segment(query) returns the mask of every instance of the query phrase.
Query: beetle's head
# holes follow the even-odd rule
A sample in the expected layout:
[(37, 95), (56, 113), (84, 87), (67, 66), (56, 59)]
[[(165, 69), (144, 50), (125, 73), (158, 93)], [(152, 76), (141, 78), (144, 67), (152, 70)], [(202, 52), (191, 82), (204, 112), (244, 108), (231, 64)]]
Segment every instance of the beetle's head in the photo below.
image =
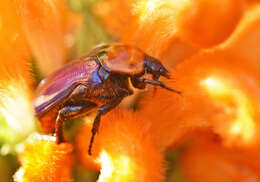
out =
[[(159, 77), (161, 76), (165, 77), (169, 79), (170, 77), (170, 75), (167, 69), (162, 65), (160, 61), (150, 56), (146, 55), (145, 54), (144, 67), (144, 72), (143, 70), (142, 74), (136, 75), (132, 77), (131, 78), (132, 83), (135, 88), (144, 89), (146, 86), (148, 84), (156, 86), (159, 86), (163, 88), (176, 93), (178, 94), (182, 93), (180, 91), (170, 88), (166, 85), (163, 82), (159, 81)], [(152, 79), (143, 78), (144, 74), (150, 74), (152, 75)]]
[(154, 58), (150, 56), (146, 55), (145, 57), (144, 66), (145, 73), (151, 74), (153, 77), (153, 79), (158, 80), (160, 76), (161, 76), (165, 77), (169, 79), (170, 77), (169, 71), (164, 67), (160, 61), (155, 58)]

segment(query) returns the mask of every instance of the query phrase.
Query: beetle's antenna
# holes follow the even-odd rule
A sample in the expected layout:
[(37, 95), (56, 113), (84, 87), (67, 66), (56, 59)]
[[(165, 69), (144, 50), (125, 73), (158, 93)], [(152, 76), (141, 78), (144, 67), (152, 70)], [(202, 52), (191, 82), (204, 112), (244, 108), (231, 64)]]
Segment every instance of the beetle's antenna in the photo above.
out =
[(181, 91), (176, 90), (168, 87), (163, 83), (157, 80), (151, 80), (144, 78), (140, 78), (140, 81), (146, 83), (153, 85), (159, 86), (170, 91), (174, 92), (178, 94), (181, 94)]
[[(157, 75), (153, 75), (153, 80), (158, 81), (158, 80), (160, 76), (158, 73)], [(157, 90), (157, 88), (158, 87), (154, 86), (153, 91), (153, 95), (155, 95)]]

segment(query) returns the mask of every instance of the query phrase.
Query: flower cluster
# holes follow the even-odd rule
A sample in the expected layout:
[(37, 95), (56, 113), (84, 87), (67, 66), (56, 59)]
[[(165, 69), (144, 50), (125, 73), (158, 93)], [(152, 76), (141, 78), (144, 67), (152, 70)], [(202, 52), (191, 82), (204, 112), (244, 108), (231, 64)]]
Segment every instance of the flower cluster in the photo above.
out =
[[(171, 72), (171, 79), (163, 81), (170, 87), (181, 91), (181, 96), (160, 88), (154, 92), (149, 87), (145, 93), (137, 93), (136, 97), (126, 101), (121, 106), (102, 117), (102, 121), (92, 149), (93, 155), (87, 155), (93, 121), (92, 115), (85, 117), (80, 128), (70, 126), (66, 133), (67, 137), (73, 135), (71, 143), (55, 144), (55, 137), (37, 134), (30, 137), (22, 144), (18, 154), (21, 166), (14, 176), (15, 181), (20, 182), (58, 181), (63, 182), (74, 181), (75, 176), (73, 166), (82, 166), (87, 174), (91, 171), (100, 171), (96, 180), (100, 182), (120, 181), (133, 182), (161, 182), (167, 180), (167, 168), (173, 167), (165, 159), (166, 153), (179, 149), (178, 164), (185, 181), (196, 182), (221, 181), (225, 182), (242, 181), (260, 181), (260, 163), (259, 158), (260, 134), (260, 76), (259, 72), (260, 42), (260, 0), (111, 0), (102, 0), (90, 5), (90, 9), (101, 22), (111, 37), (124, 43), (138, 47), (148, 54), (160, 59)], [(17, 0), (9, 2), (0, 0), (0, 76), (0, 122), (5, 128), (0, 130), (1, 143), (16, 144), (21, 141), (29, 134), (36, 130), (31, 101), (34, 88), (34, 76), (30, 70), (38, 71), (41, 76), (45, 76), (64, 65), (75, 39), (74, 31), (83, 28), (82, 20), (86, 19), (86, 27), (93, 25), (93, 19), (88, 13), (76, 14), (71, 12), (64, 0)], [(80, 10), (87, 11), (82, 0), (75, 4), (69, 1), (74, 8), (82, 5)], [(124, 108), (126, 104), (129, 108), (133, 105), (138, 109), (134, 111)]]

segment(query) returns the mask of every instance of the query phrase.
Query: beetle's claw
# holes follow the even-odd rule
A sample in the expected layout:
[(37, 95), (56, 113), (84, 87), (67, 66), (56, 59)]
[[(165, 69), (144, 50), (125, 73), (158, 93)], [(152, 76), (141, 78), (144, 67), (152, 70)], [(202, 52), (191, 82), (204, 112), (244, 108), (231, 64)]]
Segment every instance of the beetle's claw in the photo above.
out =
[(88, 151), (88, 155), (90, 155), (91, 157), (92, 153), (90, 148)]

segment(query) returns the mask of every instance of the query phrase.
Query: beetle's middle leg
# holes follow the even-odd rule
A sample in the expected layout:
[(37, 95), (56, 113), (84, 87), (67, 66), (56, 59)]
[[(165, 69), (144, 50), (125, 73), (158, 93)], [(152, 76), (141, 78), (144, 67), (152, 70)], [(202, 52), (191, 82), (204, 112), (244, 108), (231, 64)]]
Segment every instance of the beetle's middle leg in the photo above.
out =
[(91, 155), (91, 151), (93, 143), (95, 136), (98, 131), (100, 123), (101, 116), (106, 114), (106, 113), (110, 111), (118, 105), (119, 105), (123, 98), (124, 97), (120, 97), (108, 103), (101, 106), (98, 111), (94, 120), (94, 122), (92, 128), (92, 134), (89, 146), (88, 153), (90, 155)]
[(58, 144), (63, 142), (65, 141), (64, 136), (64, 122), (67, 120), (86, 115), (90, 110), (98, 106), (94, 103), (86, 101), (80, 101), (80, 103), (77, 103), (77, 105), (66, 106), (59, 110), (56, 121), (55, 127), (56, 139), (57, 137), (56, 141)]
[(57, 140), (55, 141), (59, 144), (65, 141), (64, 136), (64, 122), (67, 120), (84, 115), (91, 109), (98, 106), (94, 103), (87, 101), (83, 100), (88, 88), (82, 83), (78, 82), (80, 83), (75, 83), (74, 88), (67, 98), (64, 102), (64, 106), (58, 111), (58, 114), (56, 118), (55, 129), (56, 136)]

